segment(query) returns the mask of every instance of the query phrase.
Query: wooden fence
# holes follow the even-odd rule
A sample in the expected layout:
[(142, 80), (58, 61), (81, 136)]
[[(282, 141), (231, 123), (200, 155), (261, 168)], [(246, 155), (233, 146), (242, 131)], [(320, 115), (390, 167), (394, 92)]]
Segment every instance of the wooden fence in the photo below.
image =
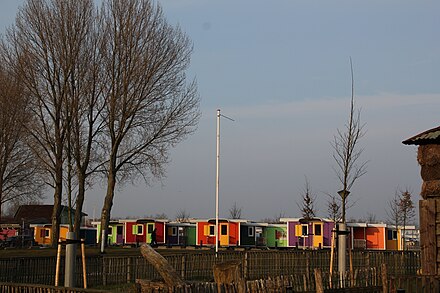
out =
[(99, 290), (83, 289), (77, 288), (57, 287), (45, 285), (28, 284), (24, 284), (0, 283), (0, 292), (5, 293), (99, 293), (110, 292), (108, 291)]
[[(319, 269), (315, 269), (314, 273), (310, 275), (301, 275), (279, 276), (256, 280), (246, 281), (246, 293), (264, 293), (269, 292), (286, 293), (291, 292), (310, 293), (314, 292), (321, 293), (339, 293), (343, 292), (358, 293), (396, 293), (398, 289), (403, 290), (408, 293), (413, 292), (423, 293), (440, 292), (440, 278), (436, 277), (408, 276), (395, 276), (389, 277), (383, 273), (383, 269), (369, 268), (371, 269), (358, 269), (351, 274), (349, 272), (341, 276), (337, 274), (330, 277), (328, 272), (323, 272)], [(241, 293), (240, 288), (244, 287), (237, 284), (222, 284), (218, 285), (213, 282), (190, 282), (184, 286), (174, 287), (168, 287), (160, 282), (153, 282), (138, 280), (137, 291), (132, 283), (132, 287), (124, 287), (123, 291), (116, 290), (118, 292), (133, 292), (158, 293), (198, 293), (202, 292), (207, 293), (234, 292)], [(55, 287), (46, 285), (14, 284), (0, 283), (0, 292), (15, 293), (15, 292), (40, 293), (93, 293), (107, 292), (109, 291), (72, 288)], [(112, 291), (120, 288), (114, 287)]]
[[(243, 277), (247, 280), (255, 280), (265, 278), (269, 276), (292, 275), (311, 275), (317, 267), (323, 271), (329, 271), (329, 251), (325, 250), (313, 251), (290, 250), (286, 251), (247, 251), (219, 252), (217, 259), (214, 252), (209, 251), (164, 255), (168, 261), (185, 280), (209, 281), (213, 280), (212, 268), (215, 263), (231, 260), (240, 260), (242, 265), (240, 267)], [(161, 278), (153, 267), (140, 256), (117, 257), (105, 256), (87, 257), (87, 282), (89, 287), (103, 286), (114, 284), (134, 283), (136, 279), (146, 279), (153, 280)], [(31, 258), (20, 258), (0, 259), (0, 282), (44, 284), (54, 285), (55, 265), (56, 259), (52, 257), (33, 257)], [(352, 266), (354, 271), (367, 267), (380, 267), (384, 262), (387, 266), (389, 275), (416, 275), (420, 267), (420, 253), (415, 251), (399, 252), (377, 251), (358, 251), (352, 253), (351, 262), (346, 267)], [(76, 273), (77, 286), (82, 288), (82, 272), (80, 259), (78, 259)], [(64, 266), (64, 259), (61, 259), (60, 283), (63, 284)], [(333, 270), (337, 272), (336, 263)]]

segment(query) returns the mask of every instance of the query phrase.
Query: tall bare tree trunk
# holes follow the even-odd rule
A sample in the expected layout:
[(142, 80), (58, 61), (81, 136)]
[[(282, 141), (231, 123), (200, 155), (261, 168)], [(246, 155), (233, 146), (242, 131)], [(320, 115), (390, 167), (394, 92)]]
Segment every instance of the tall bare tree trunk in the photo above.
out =
[(52, 242), (51, 246), (54, 248), (57, 247), (59, 238), (60, 217), (61, 213), (62, 188), (63, 181), (62, 174), (63, 170), (62, 165), (63, 163), (62, 156), (57, 156), (56, 170), (54, 171), (56, 172), (55, 176), (56, 178), (54, 194), (54, 206), (52, 214)]
[(74, 230), (76, 237), (76, 239), (80, 239), (80, 230), (82, 217), (82, 213), (85, 196), (85, 178), (83, 178), (82, 174), (78, 174), (78, 192), (76, 200), (75, 210), (74, 221)]
[(106, 196), (105, 197), (101, 215), (101, 223), (100, 236), (99, 238), (101, 242), (103, 240), (102, 236), (104, 233), (104, 239), (105, 241), (104, 246), (107, 246), (107, 229), (110, 221), (110, 217), (111, 209), (113, 205), (114, 194), (114, 190), (116, 185), (116, 172), (112, 170), (114, 170), (114, 165), (113, 167), (111, 163), (110, 169), (108, 175)]

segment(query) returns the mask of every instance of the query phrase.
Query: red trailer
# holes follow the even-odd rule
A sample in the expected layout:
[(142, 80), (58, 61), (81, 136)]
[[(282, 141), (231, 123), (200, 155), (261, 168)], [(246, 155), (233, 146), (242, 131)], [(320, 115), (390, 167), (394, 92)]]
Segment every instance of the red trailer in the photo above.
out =
[[(239, 246), (239, 224), (240, 220), (219, 219), (218, 224), (218, 234), (219, 246), (227, 247), (232, 246)], [(210, 219), (208, 220), (201, 220), (197, 221), (197, 237), (196, 241), (197, 245), (206, 246), (215, 246), (215, 231), (216, 219)]]
[(125, 244), (134, 244), (138, 245), (142, 243), (151, 243), (151, 235), (155, 228), (156, 230), (156, 240), (157, 244), (165, 244), (165, 222), (167, 222), (163, 220), (151, 219), (134, 219), (132, 220), (121, 220), (124, 224), (125, 229)]

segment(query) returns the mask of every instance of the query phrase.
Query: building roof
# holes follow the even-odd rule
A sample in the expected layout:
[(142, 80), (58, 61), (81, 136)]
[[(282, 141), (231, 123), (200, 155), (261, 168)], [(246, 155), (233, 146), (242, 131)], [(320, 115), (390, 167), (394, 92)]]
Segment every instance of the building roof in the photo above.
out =
[(42, 224), (51, 223), (52, 212), (53, 210), (53, 205), (21, 205), (17, 210), (14, 217), (15, 221), (18, 222), (25, 221), (29, 223), (36, 224)]
[[(31, 224), (48, 224), (52, 222), (53, 205), (21, 205), (17, 210), (14, 216), (15, 222), (20, 223), (24, 221)], [(68, 210), (68, 207), (61, 205), (61, 213), (64, 209)], [(88, 215), (82, 212), (82, 216), (86, 216)]]
[(417, 145), (436, 144), (440, 144), (440, 126), (425, 131), (412, 137), (408, 139), (403, 141), (402, 143), (408, 145)]

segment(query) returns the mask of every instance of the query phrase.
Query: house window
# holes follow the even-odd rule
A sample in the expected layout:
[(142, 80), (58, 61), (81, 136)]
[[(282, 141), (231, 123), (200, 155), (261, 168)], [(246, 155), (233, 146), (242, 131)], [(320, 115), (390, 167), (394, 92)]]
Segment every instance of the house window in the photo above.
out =
[(254, 227), (248, 227), (248, 235), (249, 237), (253, 237), (254, 235)]
[(108, 227), (107, 234), (109, 236), (113, 235), (112, 234), (112, 229), (113, 231), (112, 227)]
[(314, 234), (317, 236), (321, 236), (322, 234), (322, 225), (320, 224), (315, 224), (314, 228), (315, 228)]
[(302, 235), (303, 236), (308, 236), (309, 232), (308, 234), (308, 226), (307, 224), (303, 224), (302, 226), (301, 224), (302, 231), (301, 229)]
[(178, 231), (177, 227), (172, 227), (171, 236), (177, 236), (177, 231)]
[(143, 225), (137, 225), (137, 235), (143, 235)]
[(228, 235), (228, 226), (226, 225), (221, 225), (221, 235)]

